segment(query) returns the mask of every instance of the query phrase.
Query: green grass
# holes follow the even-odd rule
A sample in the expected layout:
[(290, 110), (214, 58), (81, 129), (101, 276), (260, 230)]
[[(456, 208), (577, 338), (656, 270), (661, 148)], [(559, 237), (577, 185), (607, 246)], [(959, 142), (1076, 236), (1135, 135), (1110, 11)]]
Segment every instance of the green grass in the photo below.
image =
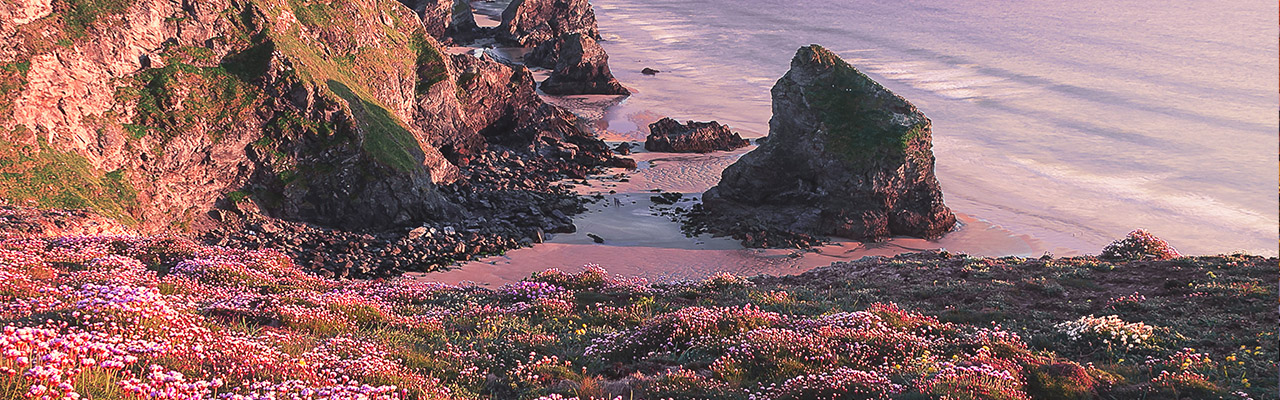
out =
[(31, 63), (28, 58), (8, 64), (0, 65), (0, 118), (7, 118), (10, 114), (12, 110), (12, 103), (19, 93), (24, 89), (27, 82), (27, 75), (31, 67)]
[[(345, 52), (300, 40), (294, 32), (269, 32), (274, 49), (293, 60), (299, 78), (325, 86), (333, 94), (348, 104), (360, 130), (364, 133), (362, 148), (374, 160), (396, 170), (405, 172), (419, 170), (425, 156), (416, 140), (399, 118), (388, 109), (372, 88), (378, 80), (407, 69), (415, 72), (420, 79), (414, 90), (423, 93), (433, 84), (447, 78), (441, 53), (426, 40), (420, 25), (407, 23), (389, 9), (394, 5), (384, 4), (386, 9), (367, 9), (342, 1), (323, 3), (289, 0), (288, 5), (299, 21), (313, 31), (324, 31), (338, 38), (368, 35), (366, 23), (336, 23), (344, 20), (382, 18), (384, 13), (393, 17), (392, 26), (377, 23), (383, 46), (376, 48), (357, 48)], [(280, 122), (295, 125), (324, 136), (336, 131), (336, 127), (318, 126), (289, 119)]]
[(89, 209), (117, 219), (128, 225), (136, 225), (135, 213), (139, 206), (137, 195), (124, 170), (105, 172), (95, 170), (86, 159), (74, 153), (55, 150), (46, 143), (40, 142), (38, 149), (9, 142), (0, 141), (0, 194), (4, 198), (19, 202), (33, 200), (39, 207), (73, 209)]
[(172, 138), (184, 135), (199, 134), (209, 134), (216, 143), (226, 131), (233, 130), (260, 100), (261, 92), (222, 67), (201, 67), (180, 62), (174, 62), (163, 67), (146, 70), (133, 77), (133, 85), (121, 88), (117, 91), (117, 98), (123, 101), (136, 100), (136, 115), (133, 122), (123, 125), (135, 140), (150, 135), (157, 135), (153, 150), (161, 154), (165, 146)]
[(830, 81), (825, 79), (804, 88), (807, 99), (821, 117), (828, 130), (826, 141), (829, 150), (849, 161), (857, 163), (877, 153), (903, 154), (911, 142), (922, 135), (927, 125), (922, 122), (909, 125), (890, 123), (895, 114), (886, 109), (906, 109), (906, 101), (896, 96), (874, 96), (875, 93), (887, 90), (828, 50), (816, 45), (812, 48), (820, 63), (831, 66)]
[(89, 26), (101, 20), (106, 17), (121, 14), (137, 1), (135, 0), (62, 0), (54, 4), (56, 9), (62, 10), (65, 27), (65, 32), (71, 39), (84, 39), (87, 35)]
[(448, 72), (441, 54), (437, 48), (429, 43), (423, 34), (415, 34), (413, 38), (412, 46), (417, 55), (416, 64), (416, 68), (418, 81), (415, 86), (415, 90), (418, 96), (424, 96), (433, 85), (448, 78)]
[(425, 156), (412, 134), (387, 110), (374, 102), (359, 97), (347, 86), (334, 80), (330, 80), (325, 83), (332, 92), (347, 102), (349, 106), (365, 134), (363, 148), (366, 153), (383, 164), (401, 171), (412, 171), (420, 168)]
[(229, 55), (221, 61), (222, 68), (227, 72), (245, 82), (253, 82), (267, 73), (270, 66), (271, 56), (276, 47), (273, 41), (264, 41), (235, 54)]
[[(1273, 259), (1235, 255), (1110, 263), (1089, 256), (1048, 260), (1012, 258), (991, 259), (914, 257), (888, 262), (859, 262), (854, 265), (820, 270), (792, 278), (763, 278), (752, 288), (710, 294), (715, 302), (733, 304), (735, 299), (749, 299), (758, 292), (787, 291), (794, 297), (780, 304), (760, 304), (761, 308), (781, 311), (804, 304), (815, 309), (849, 309), (872, 302), (891, 302), (939, 316), (941, 320), (979, 325), (995, 322), (1022, 335), (1032, 346), (1082, 363), (1093, 362), (1108, 372), (1137, 383), (1148, 381), (1147, 368), (1138, 368), (1146, 356), (1162, 357), (1185, 347), (1207, 352), (1221, 365), (1219, 373), (1208, 377), (1227, 391), (1244, 390), (1259, 398), (1276, 398), (1277, 380), (1274, 371), (1277, 338), (1275, 330), (1276, 267)], [(1067, 340), (1053, 325), (1091, 314), (1099, 316), (1117, 314), (1122, 320), (1156, 326), (1157, 338), (1149, 346), (1132, 349), (1100, 349)], [(1133, 304), (1107, 303), (1138, 291), (1146, 299)], [(1228, 355), (1239, 361), (1222, 363)], [(1248, 388), (1241, 380), (1245, 377), (1251, 382)], [(1123, 398), (1124, 394), (1113, 394), (1110, 398)]]

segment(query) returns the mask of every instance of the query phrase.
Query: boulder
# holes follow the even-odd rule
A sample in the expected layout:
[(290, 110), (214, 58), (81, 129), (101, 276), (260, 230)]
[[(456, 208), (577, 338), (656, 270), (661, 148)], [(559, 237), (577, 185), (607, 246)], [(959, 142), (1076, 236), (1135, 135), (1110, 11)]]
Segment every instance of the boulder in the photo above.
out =
[(580, 33), (594, 40), (600, 39), (594, 12), (587, 0), (513, 0), (502, 13), (502, 19), (497, 31), (498, 39), (519, 46), (530, 46), (571, 33)]
[(630, 91), (620, 84), (613, 76), (608, 65), (608, 57), (601, 46), (591, 36), (581, 33), (571, 33), (557, 38), (560, 43), (556, 65), (550, 76), (540, 86), (543, 92), (553, 95), (574, 95), (591, 94), (614, 95), (629, 95)]
[(934, 158), (931, 148), (931, 121), (909, 102), (881, 86), (830, 51), (815, 45), (800, 48), (793, 59), (790, 70), (772, 88), (773, 110), (768, 141), (724, 170), (721, 182), (704, 194), (705, 223), (711, 231), (738, 236), (753, 232), (782, 232), (790, 234), (833, 236), (862, 240), (876, 240), (896, 235), (937, 238), (955, 226), (955, 216), (943, 203), (943, 196), (934, 173)]
[(650, 131), (645, 143), (645, 149), (652, 152), (703, 153), (717, 151), (737, 149), (749, 145), (749, 141), (744, 139), (737, 133), (733, 132), (726, 126), (722, 125), (715, 121), (707, 122), (700, 122), (688, 121), (686, 125), (669, 118), (664, 118), (649, 125)]

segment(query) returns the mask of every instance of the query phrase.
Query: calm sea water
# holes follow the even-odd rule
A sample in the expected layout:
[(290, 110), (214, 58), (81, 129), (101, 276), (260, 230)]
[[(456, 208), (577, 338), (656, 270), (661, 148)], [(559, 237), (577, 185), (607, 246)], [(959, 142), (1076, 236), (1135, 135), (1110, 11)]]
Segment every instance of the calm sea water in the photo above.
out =
[[(816, 43), (833, 50), (882, 84), (913, 102), (933, 120), (938, 173), (948, 204), (955, 210), (1037, 240), (1058, 254), (1097, 253), (1105, 244), (1135, 228), (1147, 229), (1189, 254), (1213, 254), (1237, 251), (1277, 255), (1277, 147), (1280, 109), (1276, 2), (1138, 2), (1041, 0), (1010, 2), (958, 0), (779, 1), (765, 0), (593, 0), (615, 76), (638, 93), (607, 114), (608, 130), (626, 133), (658, 115), (725, 122), (749, 135), (767, 134), (770, 111), (769, 90), (799, 46)], [(645, 66), (664, 71), (653, 78), (638, 73)]]

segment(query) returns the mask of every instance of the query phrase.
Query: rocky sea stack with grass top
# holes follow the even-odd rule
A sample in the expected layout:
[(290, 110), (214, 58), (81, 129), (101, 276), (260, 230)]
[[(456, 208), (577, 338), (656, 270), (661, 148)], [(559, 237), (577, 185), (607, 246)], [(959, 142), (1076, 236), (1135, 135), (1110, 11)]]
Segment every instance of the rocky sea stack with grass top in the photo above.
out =
[(769, 140), (724, 170), (720, 183), (704, 195), (705, 221), (712, 232), (734, 235), (750, 246), (779, 246), (787, 243), (769, 243), (769, 237), (832, 236), (863, 240), (876, 240), (898, 235), (936, 239), (955, 225), (955, 215), (944, 205), (942, 193), (934, 172), (930, 120), (908, 101), (886, 89), (825, 48), (815, 45), (800, 48), (793, 59), (790, 70), (772, 88), (773, 110)]

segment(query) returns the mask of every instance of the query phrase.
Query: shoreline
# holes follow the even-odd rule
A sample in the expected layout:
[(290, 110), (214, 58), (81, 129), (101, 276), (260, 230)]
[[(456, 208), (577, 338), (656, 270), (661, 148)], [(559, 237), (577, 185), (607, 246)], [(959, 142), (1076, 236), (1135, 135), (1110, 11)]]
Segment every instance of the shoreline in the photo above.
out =
[[(648, 124), (665, 117), (640, 90), (627, 97), (600, 95), (549, 96), (539, 91), (544, 101), (566, 108), (585, 120), (611, 148), (623, 142), (633, 143), (633, 153), (628, 156), (637, 162), (637, 170), (610, 169), (585, 180), (570, 180), (577, 195), (603, 198), (572, 217), (578, 231), (552, 235), (543, 243), (461, 263), (440, 271), (408, 273), (415, 279), (452, 283), (469, 282), (492, 285), (514, 282), (551, 265), (563, 267), (597, 264), (618, 273), (656, 279), (698, 279), (724, 272), (754, 275), (764, 274), (781, 275), (799, 273), (841, 261), (851, 261), (867, 256), (886, 256), (940, 249), (983, 256), (1038, 256), (1045, 253), (1080, 254), (1067, 249), (1053, 248), (1027, 235), (1021, 235), (972, 215), (957, 212), (960, 222), (952, 232), (935, 241), (897, 236), (881, 242), (864, 242), (835, 238), (830, 244), (810, 249), (752, 249), (743, 247), (734, 239), (706, 234), (689, 239), (680, 231), (680, 223), (662, 215), (648, 198), (656, 191), (681, 193), (686, 200), (676, 205), (687, 209), (702, 193), (719, 182), (721, 172), (742, 155), (756, 148), (754, 144), (737, 150), (706, 153), (656, 153), (643, 150)], [(500, 18), (500, 3), (473, 3), (478, 21), (485, 21), (480, 25), (496, 24)], [(482, 50), (494, 57), (518, 62), (522, 57), (523, 48), (495, 47)], [(729, 127), (754, 140), (766, 133)], [(629, 70), (618, 75), (639, 79), (661, 79), (664, 75), (641, 77)], [(533, 68), (535, 80), (544, 80), (550, 71)], [(609, 207), (616, 198), (624, 207)], [(597, 244), (590, 235), (595, 235), (605, 242)]]

